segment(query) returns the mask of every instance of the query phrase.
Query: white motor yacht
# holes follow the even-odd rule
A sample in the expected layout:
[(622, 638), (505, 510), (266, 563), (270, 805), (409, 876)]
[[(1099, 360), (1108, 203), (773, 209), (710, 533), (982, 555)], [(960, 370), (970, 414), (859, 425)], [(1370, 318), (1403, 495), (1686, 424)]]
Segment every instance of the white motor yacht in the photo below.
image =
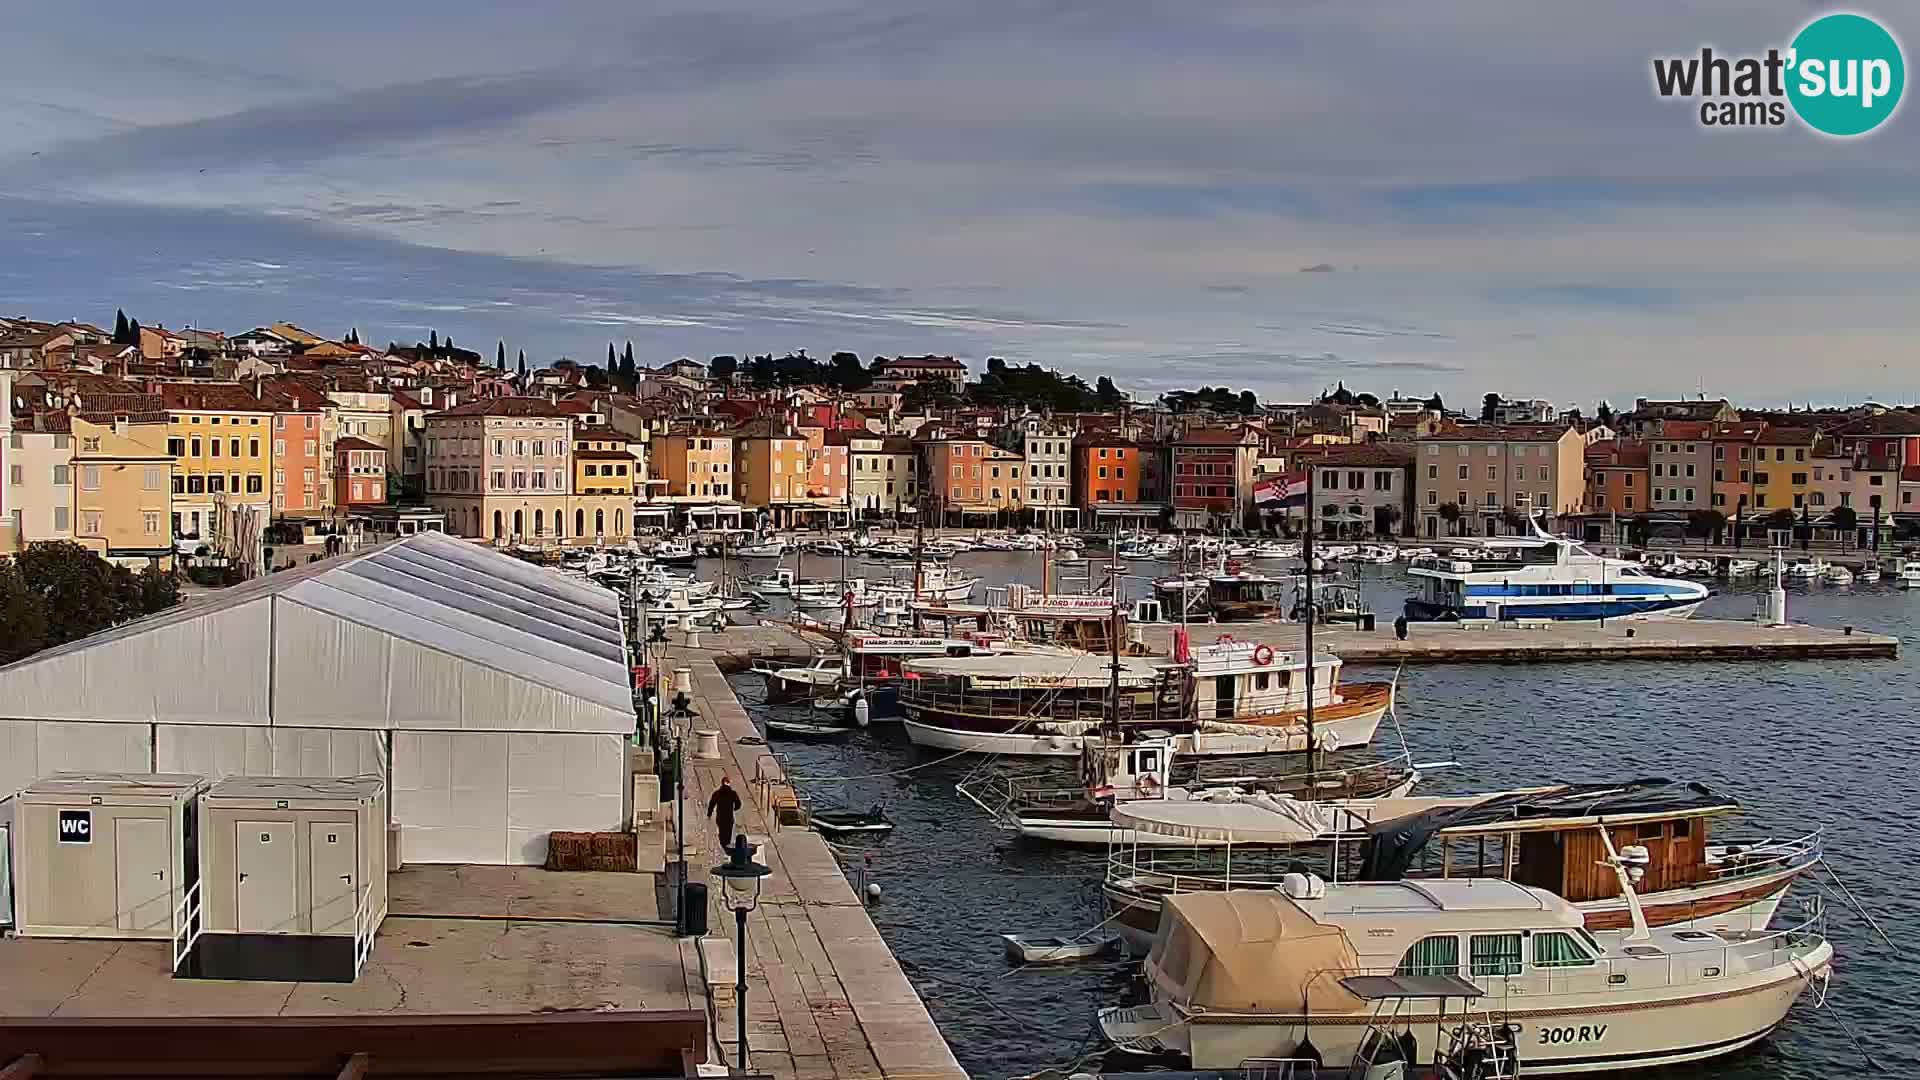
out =
[(1707, 586), (1679, 578), (1655, 576), (1639, 563), (1594, 554), (1576, 542), (1547, 533), (1535, 521), (1533, 538), (1503, 538), (1482, 540), (1469, 559), (1454, 559), (1409, 567), (1408, 572), (1419, 584), (1420, 592), (1405, 602), (1406, 617), (1414, 621), (1465, 619), (1584, 620), (1607, 618), (1686, 618), (1710, 595)]
[(1913, 589), (1920, 588), (1920, 560), (1904, 559), (1897, 564), (1894, 576), (1894, 582), (1900, 589)]
[(1834, 564), (1828, 567), (1822, 575), (1822, 581), (1828, 586), (1848, 586), (1854, 583), (1855, 576), (1851, 570), (1844, 565)]
[[(1788, 929), (1742, 933), (1647, 925), (1631, 883), (1650, 861), (1646, 848), (1614, 849), (1609, 839), (1605, 855), (1631, 907), (1631, 929), (1590, 932), (1579, 909), (1548, 890), (1493, 877), (1330, 885), (1310, 873), (1287, 874), (1280, 887), (1170, 896), (1144, 970), (1152, 1001), (1144, 1006), (1103, 1010), (1099, 1024), (1109, 1040), (1126, 1050), (1184, 1056), (1195, 1070), (1241, 1070), (1248, 1061), (1312, 1058), (1322, 1073), (1370, 1061), (1371, 996), (1361, 980), (1393, 979), (1434, 986), (1501, 1016), (1524, 1075), (1561, 1075), (1654, 1067), (1719, 1057), (1760, 1042), (1777, 1028), (1803, 993), (1816, 986), (1823, 999), (1835, 955), (1818, 916)], [(1430, 1060), (1445, 1006), (1429, 1001), (1424, 1031), (1414, 1024), (1407, 1059)]]
[(1882, 580), (1883, 572), (1878, 562), (1867, 562), (1856, 575), (1856, 581), (1865, 584), (1877, 583)]

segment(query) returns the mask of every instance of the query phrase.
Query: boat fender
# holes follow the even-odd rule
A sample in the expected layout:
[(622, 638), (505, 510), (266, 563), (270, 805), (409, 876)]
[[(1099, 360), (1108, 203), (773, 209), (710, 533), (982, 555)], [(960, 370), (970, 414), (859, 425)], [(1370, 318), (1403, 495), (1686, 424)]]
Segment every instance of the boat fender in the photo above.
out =
[(866, 728), (870, 725), (871, 719), (870, 705), (864, 694), (856, 692), (852, 702), (852, 713), (855, 725), (860, 728)]
[(1256, 665), (1265, 666), (1271, 664), (1274, 658), (1274, 651), (1270, 646), (1263, 643), (1257, 646), (1252, 654), (1252, 660)]

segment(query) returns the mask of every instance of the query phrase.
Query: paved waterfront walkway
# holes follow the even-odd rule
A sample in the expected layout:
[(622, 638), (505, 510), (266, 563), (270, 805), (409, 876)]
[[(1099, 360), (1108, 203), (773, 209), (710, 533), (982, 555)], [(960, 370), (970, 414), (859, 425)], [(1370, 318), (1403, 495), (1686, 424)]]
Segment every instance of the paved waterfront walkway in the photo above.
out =
[[(750, 1070), (786, 1080), (830, 1080), (834, 1078), (964, 1078), (964, 1073), (822, 838), (809, 829), (775, 825), (766, 810), (765, 786), (755, 778), (785, 779), (760, 736), (715, 661), (728, 652), (771, 651), (782, 631), (755, 627), (704, 636), (702, 648), (671, 647), (658, 667), (665, 678), (681, 666), (692, 668), (695, 728), (717, 729), (722, 737), (718, 760), (699, 760), (689, 739), (685, 811), (691, 880), (702, 881), (725, 856), (704, 808), (724, 774), (746, 802), (735, 829), (761, 845), (757, 858), (772, 869), (748, 925), (748, 1029)], [(734, 918), (714, 880), (709, 891), (709, 938), (701, 946), (715, 1018), (716, 1060), (734, 1062), (737, 1017), (734, 1008)], [(783, 652), (805, 652), (805, 646), (787, 634)]]

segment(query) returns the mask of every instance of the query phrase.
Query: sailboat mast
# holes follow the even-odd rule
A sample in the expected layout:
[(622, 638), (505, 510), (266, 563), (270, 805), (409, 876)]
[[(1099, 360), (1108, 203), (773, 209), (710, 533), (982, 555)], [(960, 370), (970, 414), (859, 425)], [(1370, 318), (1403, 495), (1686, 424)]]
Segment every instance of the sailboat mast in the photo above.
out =
[(1307, 467), (1307, 480), (1306, 525), (1303, 544), (1303, 553), (1305, 561), (1306, 613), (1304, 648), (1306, 662), (1305, 679), (1306, 704), (1305, 711), (1306, 743), (1309, 772), (1312, 776), (1316, 746), (1314, 719), (1314, 692), (1315, 674), (1314, 629), (1318, 614), (1314, 586), (1314, 561), (1315, 503), (1314, 468), (1310, 462)]

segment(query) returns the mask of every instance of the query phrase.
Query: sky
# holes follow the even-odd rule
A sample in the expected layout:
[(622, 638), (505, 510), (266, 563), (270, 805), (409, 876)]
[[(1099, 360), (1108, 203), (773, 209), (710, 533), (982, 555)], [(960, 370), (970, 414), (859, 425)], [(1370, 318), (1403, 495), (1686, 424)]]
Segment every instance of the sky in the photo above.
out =
[[(144, 322), (241, 330), (279, 320), (376, 343), (451, 336), (460, 346), (597, 361), (613, 339), (648, 363), (729, 353), (998, 356), (1113, 380), (1138, 395), (1219, 384), (1291, 401), (1332, 385), (1474, 402), (1487, 391), (1581, 406), (1704, 393), (1769, 404), (1920, 400), (1920, 113), (1909, 103), (1869, 137), (1831, 141), (1801, 127), (1711, 131), (1689, 105), (1653, 94), (1652, 57), (1782, 46), (1823, 7), (1774, 0), (1689, 4), (1171, 0), (707, 0), (683, 5), (624, 0), (492, 5), (422, 0), (287, 5), (189, 0), (72, 0), (12, 11), (0, 79), (0, 313), (110, 323), (117, 307)], [(1920, 41), (1920, 8), (1857, 9)]]

